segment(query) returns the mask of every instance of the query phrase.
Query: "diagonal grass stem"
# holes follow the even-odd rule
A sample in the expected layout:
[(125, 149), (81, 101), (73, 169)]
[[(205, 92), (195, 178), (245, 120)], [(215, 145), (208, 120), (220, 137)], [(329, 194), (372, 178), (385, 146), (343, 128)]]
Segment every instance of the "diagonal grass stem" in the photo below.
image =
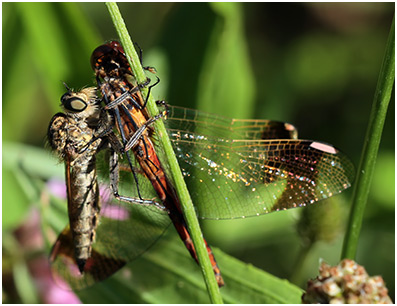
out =
[[(163, 148), (170, 167), (171, 173), (179, 199), (180, 199), (183, 213), (194, 245), (210, 298), (212, 303), (222, 303), (222, 299), (220, 293), (213, 271), (204, 242), (202, 238), (203, 237), (193, 205), (191, 198), (186, 186), (176, 158), (162, 120), (157, 120), (155, 124), (157, 133), (160, 135), (159, 140), (160, 144)], [(126, 26), (116, 3), (108, 2), (106, 4), (115, 27), (125, 51), (133, 72), (138, 83), (141, 84), (146, 81), (146, 77), (138, 56), (136, 52)], [(156, 104), (153, 98), (149, 96), (147, 108), (151, 116), (158, 115), (158, 110)], [(141, 91), (144, 96), (148, 95), (146, 88)]]

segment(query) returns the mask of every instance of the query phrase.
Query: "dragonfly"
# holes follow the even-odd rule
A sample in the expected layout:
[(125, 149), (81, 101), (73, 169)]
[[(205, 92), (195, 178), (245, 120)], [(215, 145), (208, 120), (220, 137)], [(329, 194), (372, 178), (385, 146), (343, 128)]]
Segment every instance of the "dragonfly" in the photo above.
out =
[[(298, 139), (297, 129), (292, 124), (268, 120), (243, 120), (231, 119), (190, 109), (167, 105), (167, 117), (164, 122), (199, 218), (206, 219), (231, 219), (262, 215), (270, 212), (305, 206), (330, 197), (350, 187), (354, 178), (354, 168), (349, 158), (332, 145), (316, 141)], [(159, 135), (147, 125), (146, 134), (142, 133), (131, 150), (135, 157), (130, 164), (127, 157), (123, 162), (136, 171), (134, 179), (127, 170), (123, 177), (123, 193), (134, 193), (130, 183), (138, 182), (140, 192), (155, 203), (162, 203), (166, 209), (162, 211), (139, 205), (109, 201), (105, 205), (118, 211), (116, 215), (108, 215), (101, 209), (101, 223), (97, 230), (96, 239), (92, 246), (94, 251), (90, 265), (96, 269), (85, 268), (84, 273), (77, 273), (76, 263), (61, 254), (55, 258), (55, 269), (75, 288), (82, 288), (106, 278), (118, 270), (127, 262), (137, 257), (155, 242), (172, 220), (183, 241), (188, 234), (174, 189), (165, 174), (155, 149)], [(127, 114), (121, 115), (130, 108), (142, 117), (135, 118), (134, 122), (144, 125), (148, 118), (142, 110), (134, 106), (132, 99), (143, 107), (144, 100), (136, 98), (137, 85), (127, 86), (133, 78), (128, 65), (124, 62), (125, 56), (120, 45), (108, 44), (93, 53), (92, 62), (94, 68), (98, 68), (96, 59), (100, 58), (102, 62), (108, 58), (113, 67), (123, 67), (125, 76), (115, 76), (116, 81), (123, 85), (119, 91), (112, 90), (110, 94), (102, 89), (102, 94), (110, 110), (119, 109), (120, 118), (125, 118), (117, 128), (125, 132), (124, 147), (139, 126), (128, 132), (127, 127), (133, 126)], [(210, 257), (219, 282), (220, 270), (207, 243)], [(103, 83), (111, 83), (99, 77), (99, 89)], [(103, 173), (109, 173), (105, 161)], [(194, 258), (194, 248), (187, 247)], [(136, 190), (132, 198), (140, 196)], [(151, 170), (156, 180), (151, 180)]]
[[(151, 131), (147, 128), (140, 137), (136, 137), (137, 131), (146, 125), (151, 119), (148, 114), (145, 107), (146, 103), (142, 97), (139, 90), (140, 85), (136, 83), (136, 81), (123, 50), (122, 46), (117, 41), (112, 41), (95, 49), (91, 57), (91, 64), (96, 76), (97, 83), (105, 103), (105, 108), (111, 111), (115, 119), (116, 125), (121, 137), (125, 152), (137, 184), (139, 198), (139, 185), (128, 154), (130, 149), (132, 150), (141, 170), (149, 180), (157, 194), (159, 202), (165, 207), (172, 222), (180, 237), (193, 258), (198, 262), (198, 257), (183, 215), (180, 203), (175, 190), (171, 182), (166, 175), (150, 136)], [(219, 287), (223, 286), (224, 282), (218, 266), (209, 244), (204, 240), (208, 253)], [(166, 115), (166, 111), (161, 114)]]

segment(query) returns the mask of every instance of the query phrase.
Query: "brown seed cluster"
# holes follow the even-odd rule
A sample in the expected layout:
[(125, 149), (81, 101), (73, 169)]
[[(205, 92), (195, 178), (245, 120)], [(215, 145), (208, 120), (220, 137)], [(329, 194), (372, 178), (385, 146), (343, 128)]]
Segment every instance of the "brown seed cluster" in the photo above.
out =
[(359, 304), (372, 304), (376, 303), (385, 304), (393, 303), (388, 295), (388, 291), (381, 276), (369, 277), (364, 267), (349, 259), (345, 259), (338, 265), (333, 267), (322, 261), (319, 271), (319, 275), (316, 279), (308, 281), (306, 293), (302, 297), (302, 302), (311, 304), (318, 303), (330, 303)]

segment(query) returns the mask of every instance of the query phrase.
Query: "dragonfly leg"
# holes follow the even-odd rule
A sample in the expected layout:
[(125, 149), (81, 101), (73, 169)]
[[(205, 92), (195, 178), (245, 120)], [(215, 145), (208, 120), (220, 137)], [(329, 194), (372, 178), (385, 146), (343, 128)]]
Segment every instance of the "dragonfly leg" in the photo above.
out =
[[(141, 84), (140, 84), (129, 91), (126, 91), (114, 100), (105, 106), (105, 109), (109, 109), (114, 108), (120, 104), (124, 102), (124, 100), (129, 98), (132, 99), (134, 106), (141, 110), (145, 108), (152, 89), (155, 86), (160, 82), (160, 80), (157, 76), (157, 80), (152, 86), (151, 84), (148, 88), (148, 93), (146, 97), (145, 101), (143, 105), (141, 105), (134, 99), (132, 95), (137, 92), (142, 88), (146, 87), (151, 82), (150, 78), (147, 78), (145, 82)], [(145, 67), (149, 69), (154, 68), (152, 67)]]
[[(112, 110), (113, 116), (116, 120), (117, 125), (118, 125), (122, 140), (124, 146), (126, 144), (127, 140), (124, 132), (122, 126), (121, 116), (120, 115), (119, 108), (116, 108)], [(127, 158), (128, 163), (134, 178), (136, 185), (137, 191), (139, 198), (143, 200), (143, 199), (140, 193), (139, 186), (139, 182), (133, 167), (132, 164), (130, 153), (123, 150)], [(106, 96), (104, 96), (105, 98), (106, 100)], [(118, 179), (117, 182), (118, 184)]]
[(157, 71), (155, 67), (149, 66), (143, 66), (143, 69), (148, 71), (154, 74), (158, 72)]
[[(134, 106), (141, 110), (145, 108), (152, 88), (157, 85), (160, 81), (160, 80), (157, 76), (157, 81), (152, 85), (148, 87), (148, 93), (144, 103), (142, 107), (133, 97), (133, 94), (137, 92), (142, 88), (146, 87), (150, 82), (150, 78), (147, 78), (147, 79), (144, 83), (140, 84), (132, 89), (128, 91), (126, 91), (114, 100), (110, 102), (105, 105), (104, 109), (108, 110), (116, 107), (122, 103), (128, 98), (132, 99), (132, 102)], [(148, 67), (151, 68), (153, 67)]]
[(165, 116), (165, 113), (161, 113), (157, 115), (156, 116), (149, 119), (140, 127), (139, 127), (128, 141), (124, 147), (124, 151), (128, 151), (137, 144), (139, 140), (148, 126), (157, 120)]
[(105, 105), (104, 109), (109, 110), (109, 109), (113, 109), (115, 108), (125, 101), (126, 99), (131, 98), (134, 105), (136, 107), (140, 109), (143, 107), (136, 101), (132, 97), (132, 95), (140, 90), (139, 86), (135, 87), (131, 90), (130, 91), (126, 91), (119, 96), (117, 98), (110, 102)]
[(145, 81), (137, 86), (138, 87), (141, 89), (146, 87), (146, 86), (150, 84), (151, 80), (151, 79), (147, 77), (146, 80), (147, 81)]
[(157, 72), (155, 68), (150, 66), (143, 66), (143, 51), (141, 47), (140, 47), (138, 43), (134, 42), (134, 46), (136, 50), (137, 48), (139, 52), (139, 58), (140, 62), (143, 67), (143, 69), (148, 71), (152, 73), (156, 73)]
[(165, 211), (166, 209), (164, 206), (152, 199), (133, 198), (120, 195), (118, 190), (119, 176), (119, 171), (118, 156), (116, 152), (111, 148), (110, 165), (110, 184), (114, 197), (119, 200), (128, 203), (141, 205), (148, 206), (153, 206), (160, 210)]
[(134, 198), (122, 196), (117, 194), (117, 196), (115, 193), (114, 197), (118, 200), (129, 203), (134, 204), (136, 204), (146, 206), (152, 206), (162, 211), (166, 211), (168, 210), (164, 206), (157, 202), (153, 199), (149, 200), (143, 200), (138, 198)]
[[(148, 89), (148, 93), (146, 97), (145, 101), (142, 108), (143, 110), (146, 107), (148, 100), (149, 97), (151, 92), (151, 89), (155, 86), (160, 82), (160, 78), (159, 77), (155, 77), (157, 78), (157, 80), (154, 84), (149, 86)], [(138, 86), (142, 86), (141, 84)], [(149, 84), (144, 85), (146, 86)], [(148, 79), (149, 81), (151, 80), (149, 79)]]

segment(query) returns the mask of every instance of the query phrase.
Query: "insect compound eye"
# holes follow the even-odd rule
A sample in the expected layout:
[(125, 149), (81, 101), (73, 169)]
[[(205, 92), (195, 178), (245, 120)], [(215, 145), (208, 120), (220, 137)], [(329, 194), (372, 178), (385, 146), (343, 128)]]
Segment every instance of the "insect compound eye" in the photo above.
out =
[(107, 44), (106, 45), (110, 47), (114, 50), (119, 52), (125, 56), (125, 53), (123, 48), (121, 44), (117, 41), (111, 41)]
[(113, 48), (113, 47), (106, 44), (105, 44), (96, 48), (92, 53), (90, 61), (92, 69), (94, 70), (98, 68), (103, 65), (104, 60), (106, 60), (106, 58), (110, 58), (115, 56), (113, 55), (118, 51)]
[(61, 98), (61, 102), (64, 108), (69, 111), (74, 112), (81, 112), (85, 110), (87, 108), (88, 104), (82, 99), (78, 97), (74, 96), (73, 96), (69, 93), (65, 93)]
[(93, 52), (90, 60), (92, 69), (95, 70), (103, 69), (108, 72), (121, 67), (129, 67), (124, 51), (120, 43), (116, 41), (110, 41), (110, 42), (102, 45), (96, 48)]

